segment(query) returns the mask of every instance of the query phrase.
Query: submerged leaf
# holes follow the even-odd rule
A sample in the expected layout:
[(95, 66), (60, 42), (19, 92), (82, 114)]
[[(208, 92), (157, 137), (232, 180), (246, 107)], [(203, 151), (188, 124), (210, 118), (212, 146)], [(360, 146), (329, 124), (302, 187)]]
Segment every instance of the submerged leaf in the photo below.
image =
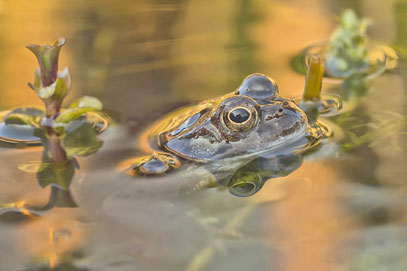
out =
[(74, 176), (75, 170), (74, 166), (73, 159), (70, 159), (59, 163), (45, 162), (42, 163), (38, 171), (37, 176), (38, 181), (41, 187), (45, 187), (49, 185), (56, 185), (66, 190), (69, 186)]
[(94, 128), (91, 124), (87, 122), (83, 122), (83, 124), (77, 128), (69, 132), (65, 136), (62, 141), (62, 145), (66, 152), (68, 157), (79, 156), (87, 156), (96, 153), (100, 148), (104, 142), (97, 137), (97, 133)]

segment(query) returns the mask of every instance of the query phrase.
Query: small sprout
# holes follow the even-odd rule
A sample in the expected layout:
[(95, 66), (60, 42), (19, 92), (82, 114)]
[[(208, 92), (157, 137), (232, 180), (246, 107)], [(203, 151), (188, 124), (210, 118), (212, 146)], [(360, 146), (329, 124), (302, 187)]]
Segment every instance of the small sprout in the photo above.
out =
[[(60, 51), (66, 40), (63, 37), (52, 45), (31, 45), (27, 46), (37, 57), (40, 68), (35, 71), (34, 76), (34, 82), (28, 84), (37, 94), (44, 103), (45, 107), (45, 114), (41, 111), (40, 115), (29, 112), (14, 112), (3, 117), (3, 121), (6, 125), (9, 124), (28, 125), (34, 128), (44, 129), (46, 138), (53, 134), (64, 137), (66, 133), (66, 126), (71, 122), (76, 120), (85, 115), (90, 115), (90, 113), (99, 114), (99, 120), (103, 119), (103, 122), (108, 122), (103, 117), (100, 111), (103, 107), (101, 101), (94, 97), (86, 96), (80, 98), (71, 104), (67, 110), (61, 110), (63, 101), (69, 93), (71, 88), (71, 77), (68, 67), (58, 73), (58, 60)], [(98, 125), (92, 124), (97, 131)], [(91, 123), (92, 121), (86, 121)]]
[(52, 45), (42, 45), (44, 46), (36, 45), (28, 45), (27, 48), (35, 54), (37, 58), (40, 67), (42, 83), (41, 86), (44, 87), (50, 86), (52, 84), (56, 81), (58, 72), (58, 66), (59, 54), (62, 47), (65, 43), (65, 38), (60, 38)]
[(37, 57), (40, 68), (35, 71), (34, 78), (34, 83), (27, 84), (34, 90), (44, 103), (46, 107), (46, 116), (50, 118), (58, 115), (63, 101), (70, 91), (71, 85), (71, 78), (68, 67), (58, 73), (58, 61), (60, 50), (65, 43), (65, 39), (61, 37), (53, 46), (49, 45), (30, 45), (26, 47), (33, 52)]

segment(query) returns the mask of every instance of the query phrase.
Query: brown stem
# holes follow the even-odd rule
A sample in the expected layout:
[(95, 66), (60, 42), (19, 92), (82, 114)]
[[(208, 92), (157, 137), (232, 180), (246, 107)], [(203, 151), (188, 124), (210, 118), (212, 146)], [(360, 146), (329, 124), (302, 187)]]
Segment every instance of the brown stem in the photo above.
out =
[(47, 101), (45, 102), (46, 110), (46, 117), (54, 119), (59, 115), (61, 107), (61, 103), (57, 101), (53, 100), (55, 101)]
[(67, 160), (67, 156), (65, 151), (61, 145), (61, 141), (58, 135), (54, 133), (55, 134), (50, 135), (49, 139), (50, 143), (50, 149), (52, 158), (55, 163), (63, 162)]

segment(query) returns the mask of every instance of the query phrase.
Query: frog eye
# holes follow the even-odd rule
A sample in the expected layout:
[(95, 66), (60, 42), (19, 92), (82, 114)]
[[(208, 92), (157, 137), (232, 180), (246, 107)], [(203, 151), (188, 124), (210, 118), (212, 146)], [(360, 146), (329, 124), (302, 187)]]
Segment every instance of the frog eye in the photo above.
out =
[(231, 122), (238, 124), (242, 124), (248, 120), (251, 116), (251, 112), (247, 109), (243, 107), (236, 107), (236, 108), (229, 112), (228, 115), (228, 120)]
[(249, 108), (241, 106), (236, 106), (224, 111), (223, 119), (224, 123), (230, 130), (236, 132), (240, 132), (247, 131), (252, 128), (255, 124), (257, 119), (257, 112), (254, 106), (249, 106)]

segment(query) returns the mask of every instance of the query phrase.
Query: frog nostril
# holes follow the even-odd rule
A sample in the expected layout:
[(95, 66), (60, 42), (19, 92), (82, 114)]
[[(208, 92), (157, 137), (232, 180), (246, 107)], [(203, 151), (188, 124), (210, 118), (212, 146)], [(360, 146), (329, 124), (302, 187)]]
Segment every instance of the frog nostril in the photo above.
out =
[(274, 118), (272, 115), (269, 115), (265, 117), (265, 121), (268, 121)]
[(284, 101), (282, 105), (282, 107), (288, 107), (289, 106), (289, 102), (288, 101)]
[(287, 114), (285, 113), (283, 113), (283, 109), (279, 109), (277, 113), (273, 114), (267, 115), (264, 120), (267, 121), (271, 120), (275, 118), (279, 118), (284, 116), (285, 115)]

